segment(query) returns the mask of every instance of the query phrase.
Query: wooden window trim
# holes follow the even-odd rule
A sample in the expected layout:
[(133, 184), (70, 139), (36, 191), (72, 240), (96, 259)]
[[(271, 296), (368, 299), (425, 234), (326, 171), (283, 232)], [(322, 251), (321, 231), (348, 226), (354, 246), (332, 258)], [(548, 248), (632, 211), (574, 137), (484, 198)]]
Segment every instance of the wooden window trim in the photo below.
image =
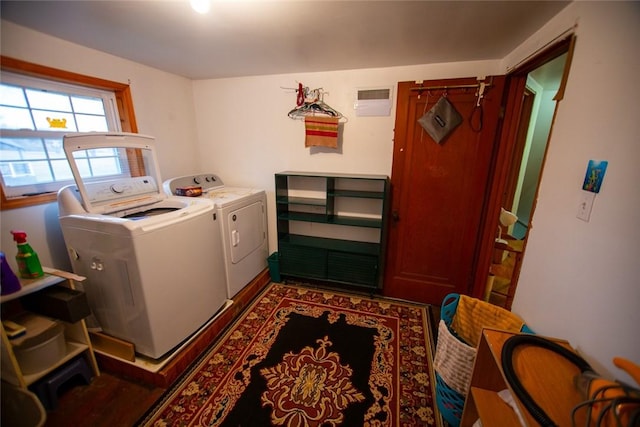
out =
[[(49, 79), (54, 81), (113, 91), (115, 96), (122, 131), (136, 133), (138, 132), (133, 106), (132, 98), (129, 84), (121, 83), (83, 75), (67, 71), (28, 62), (0, 55), (0, 70), (7, 71), (29, 76)], [(53, 193), (17, 198), (6, 198), (3, 188), (0, 185), (0, 210), (4, 210), (24, 207), (53, 202), (57, 200), (57, 194)]]

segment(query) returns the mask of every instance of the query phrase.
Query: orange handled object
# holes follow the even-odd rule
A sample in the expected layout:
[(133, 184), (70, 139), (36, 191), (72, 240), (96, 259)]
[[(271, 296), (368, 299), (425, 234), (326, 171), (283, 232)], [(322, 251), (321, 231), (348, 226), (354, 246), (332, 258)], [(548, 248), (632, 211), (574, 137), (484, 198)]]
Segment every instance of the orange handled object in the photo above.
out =
[(630, 360), (619, 357), (614, 357), (613, 360), (614, 365), (620, 369), (628, 373), (639, 386), (640, 384), (640, 366), (630, 361)]
[[(588, 390), (589, 398), (595, 400), (592, 404), (591, 418), (595, 425), (606, 427), (625, 426), (630, 425), (631, 415), (637, 412), (640, 408), (640, 390), (632, 389), (617, 382), (597, 377), (592, 377), (588, 385)], [(613, 360), (614, 365), (626, 372), (640, 385), (640, 366), (624, 358), (616, 357)]]

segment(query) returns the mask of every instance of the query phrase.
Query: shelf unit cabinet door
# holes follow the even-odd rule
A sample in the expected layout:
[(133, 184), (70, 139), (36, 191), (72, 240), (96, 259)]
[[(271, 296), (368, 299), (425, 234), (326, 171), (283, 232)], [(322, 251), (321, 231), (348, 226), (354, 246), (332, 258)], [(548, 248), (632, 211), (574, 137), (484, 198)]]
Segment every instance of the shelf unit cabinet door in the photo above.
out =
[(281, 241), (279, 246), (280, 258), (280, 268), (281, 274), (285, 275), (323, 279), (327, 279), (327, 250), (318, 248), (287, 244)]
[(377, 286), (378, 268), (378, 257), (365, 255), (331, 251), (328, 255), (328, 263), (327, 276), (329, 280), (365, 285), (373, 287)]

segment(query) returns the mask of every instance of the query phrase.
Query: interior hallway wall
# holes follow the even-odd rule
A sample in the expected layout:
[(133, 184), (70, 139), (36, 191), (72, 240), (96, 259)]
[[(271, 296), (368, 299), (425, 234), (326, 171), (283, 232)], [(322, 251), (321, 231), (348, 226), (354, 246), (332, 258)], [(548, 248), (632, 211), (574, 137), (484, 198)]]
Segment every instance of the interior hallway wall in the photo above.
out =
[(541, 98), (535, 123), (532, 123), (533, 130), (531, 144), (527, 153), (528, 157), (524, 173), (524, 177), (519, 199), (518, 209), (516, 213), (520, 221), (528, 224), (530, 220), (530, 214), (534, 200), (537, 188), (545, 151), (556, 104), (553, 100), (557, 90), (550, 91), (544, 90), (535, 95)]
[[(577, 40), (564, 100), (560, 102), (553, 128), (535, 212), (513, 307), (540, 334), (567, 338), (600, 373), (635, 383), (632, 379), (613, 366), (611, 361), (614, 356), (626, 357), (640, 364), (640, 341), (637, 330), (640, 320), (640, 250), (638, 244), (640, 240), (640, 192), (637, 184), (640, 180), (639, 107), (640, 87), (636, 82), (640, 67), (637, 43), (640, 38), (640, 2), (574, 2), (503, 61), (505, 68), (513, 65), (577, 22)], [(591, 160), (608, 160), (609, 164), (600, 193), (596, 195), (589, 223), (576, 218), (587, 164)]]

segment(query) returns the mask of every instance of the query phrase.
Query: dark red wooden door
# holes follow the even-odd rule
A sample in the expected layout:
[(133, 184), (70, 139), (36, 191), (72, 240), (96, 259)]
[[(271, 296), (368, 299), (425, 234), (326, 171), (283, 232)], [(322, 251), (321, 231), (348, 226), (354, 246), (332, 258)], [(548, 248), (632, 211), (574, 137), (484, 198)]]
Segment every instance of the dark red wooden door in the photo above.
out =
[[(477, 84), (477, 78), (426, 81), (421, 84), (410, 82), (399, 82), (391, 182), (392, 186), (391, 219), (387, 252), (384, 295), (439, 305), (449, 292), (468, 294), (473, 284), (478, 249), (482, 239), (480, 229), (484, 221), (485, 204), (490, 187), (493, 152), (498, 140), (496, 136), (505, 80), (504, 76), (492, 77), (491, 86), (486, 88), (478, 109), (477, 87), (459, 87)], [(417, 120), (444, 95), (463, 117), (463, 122), (441, 143), (437, 143), (427, 134)], [(449, 89), (419, 89), (445, 86)]]

